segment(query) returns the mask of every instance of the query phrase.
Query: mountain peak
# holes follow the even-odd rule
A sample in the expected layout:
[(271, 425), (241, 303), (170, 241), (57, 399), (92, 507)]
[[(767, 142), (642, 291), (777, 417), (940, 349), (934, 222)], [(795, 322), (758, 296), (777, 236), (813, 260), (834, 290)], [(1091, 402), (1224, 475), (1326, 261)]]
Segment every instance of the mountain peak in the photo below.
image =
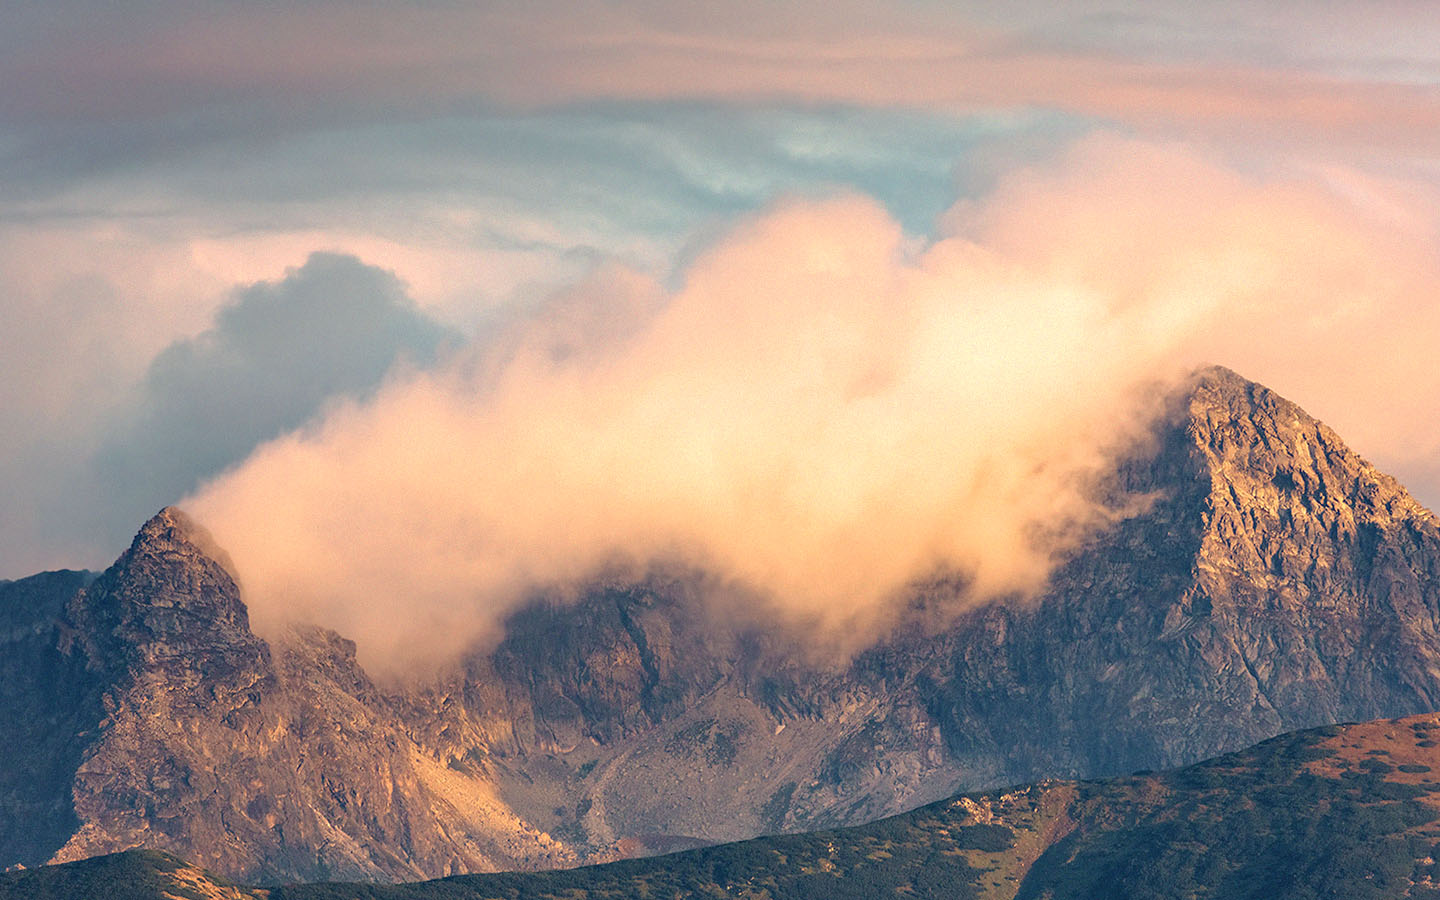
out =
[(209, 533), (178, 508), (167, 506), (143, 525), (127, 551), (71, 604), (71, 613), (79, 623), (88, 623), (98, 641), (91, 651), (113, 660), (169, 660), (177, 666), (208, 666), (217, 654), (230, 666), (233, 649), (247, 660), (263, 653), (263, 644), (250, 631), (247, 613), (228, 555), (221, 550)]
[(238, 582), (233, 563), (228, 555), (207, 530), (177, 506), (166, 506), (139, 528), (129, 552), (156, 555), (178, 555), (188, 557), (198, 556), (220, 566), (231, 579)]
[[(1320, 424), (1299, 406), (1265, 386), (1222, 366), (1209, 366), (1193, 373), (1187, 390), (1180, 393), (1188, 400), (1191, 417), (1204, 418), (1216, 423), (1225, 422), (1243, 426), (1258, 416), (1261, 420), (1294, 428), (1307, 428)], [(1330, 432), (1329, 436), (1338, 444), (1340, 440)]]
[(156, 535), (169, 532), (176, 532), (187, 537), (201, 527), (183, 511), (175, 506), (166, 506), (144, 523), (139, 531), (139, 535), (145, 536)]
[(1217, 501), (1243, 507), (1255, 506), (1290, 523), (1291, 513), (1323, 519), (1326, 530), (1336, 525), (1343, 531), (1353, 531), (1355, 520), (1395, 523), (1415, 522), (1433, 530), (1437, 518), (1392, 477), (1383, 473), (1350, 448), (1334, 430), (1285, 397), (1224, 367), (1214, 366), (1196, 372), (1187, 395), (1190, 433), (1209, 466)]
[(1218, 388), (1231, 387), (1248, 387), (1257, 384), (1227, 367), (1220, 365), (1209, 365), (1198, 369), (1193, 372), (1191, 378), (1196, 385), (1205, 385)]

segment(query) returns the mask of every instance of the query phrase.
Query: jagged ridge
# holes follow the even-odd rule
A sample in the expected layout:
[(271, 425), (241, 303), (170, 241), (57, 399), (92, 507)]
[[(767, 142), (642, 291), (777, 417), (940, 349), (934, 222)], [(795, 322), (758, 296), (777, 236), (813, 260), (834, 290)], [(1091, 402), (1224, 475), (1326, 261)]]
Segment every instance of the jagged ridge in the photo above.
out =
[[(252, 635), (227, 565), (197, 529), (170, 510), (145, 525), (132, 548), (91, 587), (58, 575), (0, 586), (10, 663), (0, 720), (25, 729), (26, 743), (7, 772), (46, 770), (32, 785), (15, 776), (0, 782), (0, 820), (34, 816), (38, 828), (0, 828), (0, 863), (66, 859), (131, 846), (164, 847), (231, 876), (410, 878), (497, 867), (548, 865), (671, 849), (679, 844), (869, 820), (965, 789), (1186, 764), (1293, 728), (1432, 710), (1440, 693), (1440, 534), (1434, 517), (1296, 406), (1226, 370), (1209, 369), (1175, 397), (1152, 442), (1118, 467), (1111, 491), (1154, 498), (1147, 510), (1098, 535), (1057, 569), (1049, 593), (1032, 604), (997, 604), (970, 612), (943, 629), (906, 627), (838, 671), (806, 668), (782, 636), (717, 623), (701, 604), (702, 581), (685, 573), (597, 587), (572, 606), (538, 605), (515, 616), (502, 645), (428, 688), (381, 690), (357, 667), (348, 641), (314, 628), (271, 646)], [(964, 586), (938, 582), (916, 598), (941, 601)], [(35, 747), (47, 763), (23, 762)]]

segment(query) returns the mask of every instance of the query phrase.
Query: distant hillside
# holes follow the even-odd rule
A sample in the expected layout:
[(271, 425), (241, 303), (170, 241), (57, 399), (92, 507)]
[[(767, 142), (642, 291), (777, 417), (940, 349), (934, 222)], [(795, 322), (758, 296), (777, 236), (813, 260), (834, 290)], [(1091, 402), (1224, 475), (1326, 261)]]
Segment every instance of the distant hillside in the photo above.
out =
[(150, 850), (134, 850), (125, 852), (0, 876), (0, 897), (33, 900), (205, 900), (251, 900), (265, 895), (264, 891), (233, 887), (167, 853)]
[(1440, 898), (1440, 716), (1430, 715), (1296, 732), (1227, 756), (1172, 772), (1085, 782), (1050, 782), (1008, 791), (957, 797), (865, 826), (774, 837), (565, 871), (464, 876), (406, 885), (313, 884), (264, 889), (227, 888), (162, 853), (134, 852), (0, 877), (0, 900), (64, 897), (79, 900), (158, 900), (163, 897), (295, 900), (613, 900), (624, 898), (706, 897), (763, 900), (839, 900), (882, 897), (1065, 900), (1069, 898)]

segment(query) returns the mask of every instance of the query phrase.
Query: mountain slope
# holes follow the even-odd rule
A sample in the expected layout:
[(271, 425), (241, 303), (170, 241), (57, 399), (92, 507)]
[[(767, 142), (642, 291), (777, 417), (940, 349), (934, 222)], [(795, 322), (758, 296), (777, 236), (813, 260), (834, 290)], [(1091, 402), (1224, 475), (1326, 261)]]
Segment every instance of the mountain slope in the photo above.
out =
[(1048, 782), (1008, 791), (954, 798), (870, 825), (810, 834), (782, 836), (569, 872), (463, 877), (419, 885), (362, 889), (313, 885), (276, 890), (270, 900), (327, 900), (341, 896), (426, 900), (441, 897), (491, 897), (512, 900), (582, 900), (593, 897), (692, 896), (771, 898), (871, 898), (899, 893), (920, 898), (1049, 898), (1328, 897), (1439, 897), (1440, 779), (1440, 717), (1427, 715), (1288, 734), (1245, 750), (1177, 771), (1088, 782)]
[(864, 822), (962, 791), (1060, 777), (1088, 777), (1187, 764), (1298, 727), (1440, 710), (1440, 534), (1435, 517), (1296, 406), (1226, 370), (1209, 369), (1173, 397), (1151, 440), (1121, 463), (1102, 490), (1146, 505), (1068, 556), (1037, 601), (990, 604), (936, 625), (935, 613), (965, 591), (959, 580), (916, 586), (909, 623), (843, 666), (809, 666), (795, 636), (718, 617), (704, 595), (716, 587), (700, 573), (653, 573), (640, 583), (598, 583), (572, 602), (540, 602), (512, 617), (501, 645), (418, 687), (379, 687), (356, 664), (350, 642), (317, 628), (269, 643), (254, 636), (220, 550), (172, 509), (146, 524), (130, 550), (93, 584), (63, 572), (0, 586), (0, 664), (15, 679), (0, 686), (0, 722), (25, 737), (5, 750), (0, 803), (0, 823), (0, 864), (36, 864), (141, 846), (169, 850), (228, 876), (267, 881), (336, 877), (396, 880), (500, 868), (550, 867), (765, 834)]
[(58, 848), (79, 825), (70, 804), (69, 787), (80, 762), (83, 744), (77, 737), (99, 717), (97, 699), (90, 690), (82, 661), (56, 650), (64, 636), (57, 625), (63, 618), (66, 604), (88, 584), (89, 573), (60, 571), (0, 584), (0, 734), (6, 737), (0, 741), (0, 861), (35, 860), (31, 847)]
[(1440, 895), (1440, 717), (1429, 715), (1291, 733), (1245, 750), (1176, 771), (1087, 782), (1048, 782), (1006, 791), (956, 797), (872, 824), (815, 833), (775, 836), (670, 855), (557, 872), (470, 876), (406, 885), (296, 884), (263, 891), (228, 886), (162, 853), (128, 854), (0, 878), (0, 900), (113, 897), (114, 888), (94, 884), (100, 871), (143, 900), (186, 886), (197, 896), (283, 900), (480, 900), (580, 900), (639, 897), (740, 897), (763, 900), (900, 896), (996, 900), (1120, 896), (1133, 898), (1264, 897), (1434, 898)]
[[(865, 821), (964, 789), (1062, 776), (1089, 776), (1185, 764), (1294, 728), (1440, 709), (1440, 644), (1436, 632), (1440, 536), (1434, 517), (1297, 407), (1225, 370), (1208, 370), (1175, 399), (1153, 442), (1119, 467), (1111, 491), (1154, 499), (1146, 511), (1097, 536), (1057, 570), (1048, 593), (1035, 604), (993, 604), (961, 617), (939, 633), (923, 622), (901, 630), (839, 672), (806, 669), (773, 633), (735, 633), (705, 620), (694, 604), (694, 584), (662, 582), (592, 593), (574, 609), (532, 611), (512, 621), (507, 641), (488, 660), (474, 661), (466, 683), (452, 685), (447, 699), (478, 721), (498, 708), (526, 729), (489, 744), (494, 772), (552, 752), (584, 778), (585, 815), (553, 816), (515, 787), (516, 800), (548, 830), (579, 829), (592, 840), (657, 833), (733, 840), (753, 833)], [(926, 585), (922, 598), (943, 603), (955, 584)], [(477, 695), (473, 686), (499, 680), (505, 693)]]
[[(42, 720), (53, 710), (68, 711), (44, 733), (45, 745), (59, 748), (60, 796), (51, 796), (44, 828), (30, 829), (8, 809), (0, 817), (19, 823), (0, 848), (7, 862), (67, 861), (131, 846), (180, 849), (210, 868), (264, 878), (303, 873), (312, 877), (391, 878), (510, 866), (524, 861), (571, 859), (522, 823), (493, 816), (482, 829), (465, 829), (466, 814), (431, 789), (417, 769), (433, 764), (397, 726), (385, 700), (355, 663), (353, 644), (315, 628), (298, 632), (274, 650), (251, 632), (238, 589), (207, 535), (176, 510), (166, 510), (147, 523), (117, 564), (61, 605), (52, 598), (42, 618), (21, 636), (35, 666), (21, 690), (7, 691), (6, 713), (13, 721)], [(34, 747), (15, 748), (24, 759), (35, 758)]]

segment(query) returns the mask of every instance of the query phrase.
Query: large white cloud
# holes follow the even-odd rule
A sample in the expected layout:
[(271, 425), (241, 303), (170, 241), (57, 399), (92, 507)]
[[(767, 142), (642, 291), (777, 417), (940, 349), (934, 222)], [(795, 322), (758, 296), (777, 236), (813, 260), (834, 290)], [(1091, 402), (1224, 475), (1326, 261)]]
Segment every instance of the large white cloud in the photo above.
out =
[(1097, 136), (1049, 166), (1012, 173), (984, 201), (955, 208), (948, 235), (930, 244), (910, 240), (885, 212), (863, 198), (789, 202), (736, 228), (695, 258), (672, 291), (637, 276), (615, 276), (559, 302), (509, 343), (443, 370), (390, 384), (373, 401), (339, 407), (321, 425), (273, 442), (188, 502), (235, 557), (256, 621), (265, 629), (291, 614), (313, 617), (357, 638), (367, 661), (385, 666), (440, 658), (471, 640), (493, 637), (505, 615), (535, 587), (571, 583), (613, 565), (674, 561), (702, 567), (763, 595), (780, 620), (806, 624), (816, 642), (855, 645), (885, 627), (894, 590), (946, 567), (967, 573), (979, 598), (1038, 587), (1063, 536), (1104, 521), (1079, 486), (1146, 421), (1136, 386), (1208, 362), (1228, 363), (1306, 400), (1323, 396), (1364, 452), (1406, 452), (1395, 440), (1409, 432), (1440, 446), (1433, 417), (1393, 417), (1372, 403), (1340, 407), (1337, 396), (1395, 397), (1403, 412), (1420, 414), (1440, 399), (1440, 377), (1411, 344), (1440, 325), (1426, 299), (1440, 289), (1432, 246), (1396, 222), (1393, 212), (1290, 177), (1244, 175), (1180, 148)]

